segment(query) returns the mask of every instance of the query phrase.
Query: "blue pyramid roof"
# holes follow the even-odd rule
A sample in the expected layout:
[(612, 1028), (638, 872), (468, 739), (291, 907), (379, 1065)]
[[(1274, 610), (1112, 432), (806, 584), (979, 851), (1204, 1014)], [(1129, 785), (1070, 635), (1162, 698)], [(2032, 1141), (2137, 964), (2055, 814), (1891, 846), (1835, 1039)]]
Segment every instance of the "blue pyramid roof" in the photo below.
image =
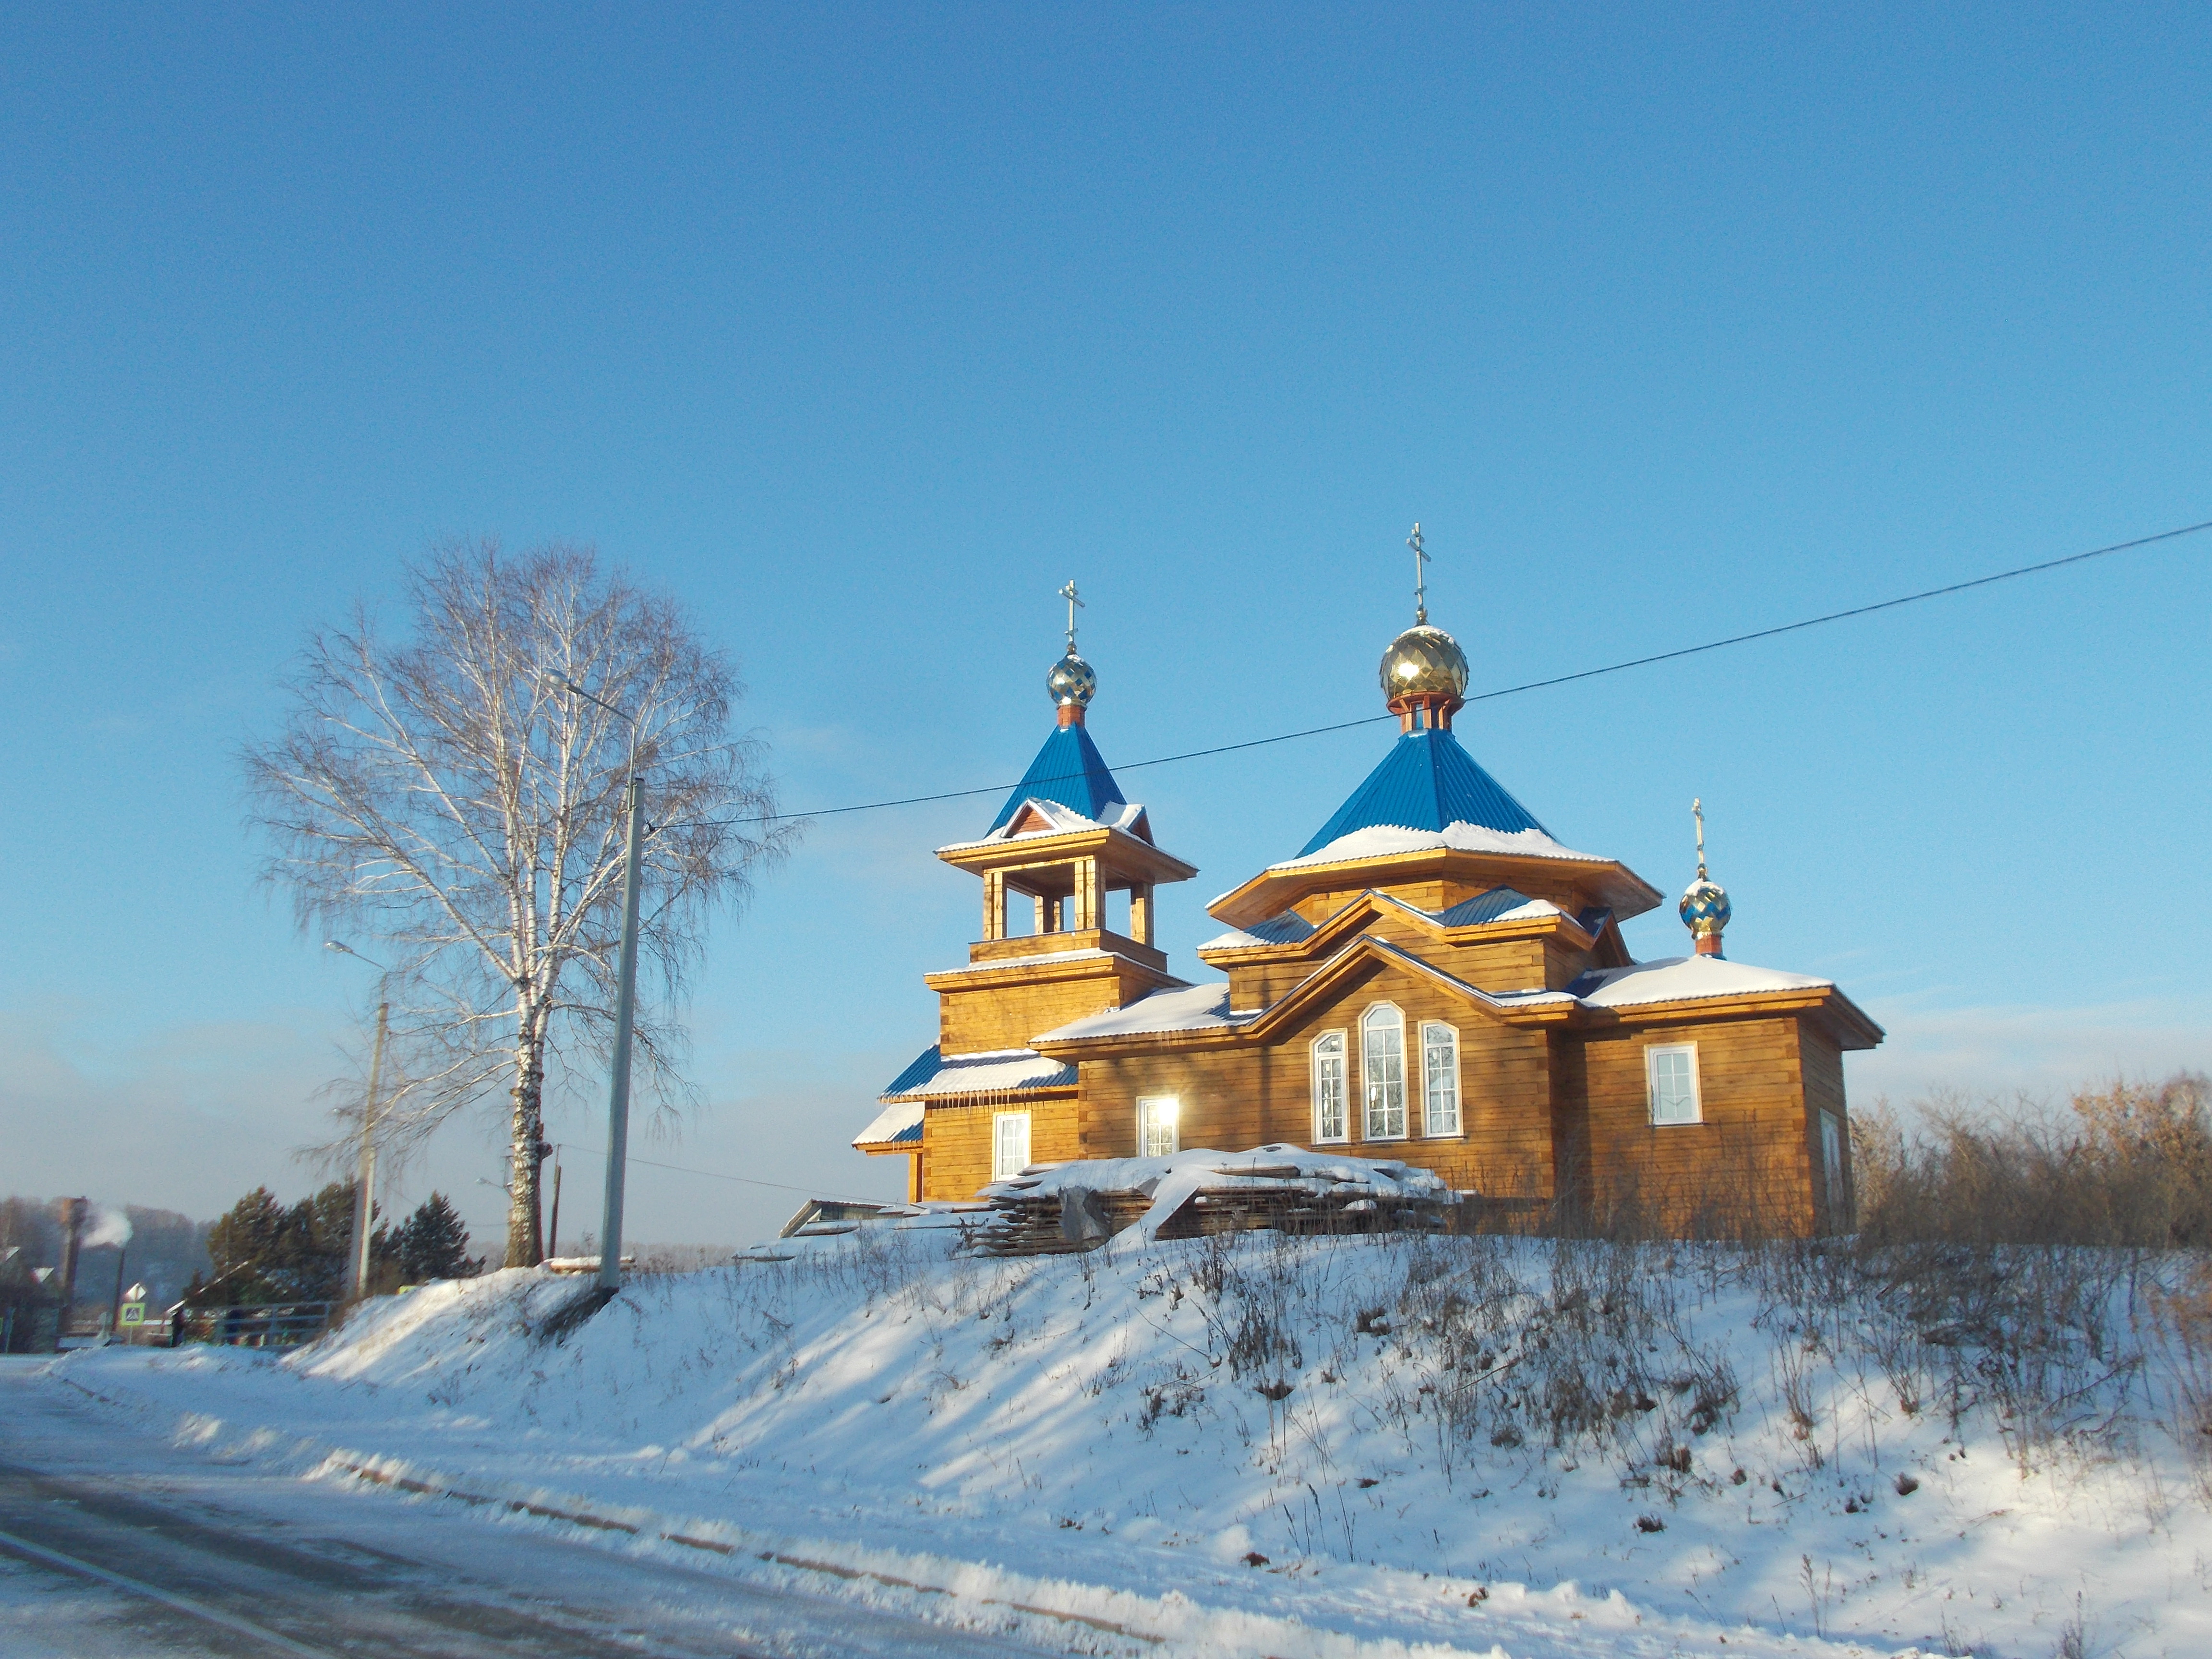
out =
[(1438, 832), (1452, 823), (1463, 822), (1510, 834), (1529, 829), (1550, 833), (1464, 750), (1448, 730), (1425, 729), (1403, 733), (1382, 762), (1297, 855), (1302, 858), (1354, 831), (1378, 825)]
[(1021, 783), (1018, 785), (990, 827), (994, 831), (1012, 820), (1024, 801), (1034, 799), (1050, 800), (1094, 819), (1104, 819), (1109, 807), (1127, 804), (1109, 768), (1083, 726), (1078, 724), (1056, 727), (1036, 756)]

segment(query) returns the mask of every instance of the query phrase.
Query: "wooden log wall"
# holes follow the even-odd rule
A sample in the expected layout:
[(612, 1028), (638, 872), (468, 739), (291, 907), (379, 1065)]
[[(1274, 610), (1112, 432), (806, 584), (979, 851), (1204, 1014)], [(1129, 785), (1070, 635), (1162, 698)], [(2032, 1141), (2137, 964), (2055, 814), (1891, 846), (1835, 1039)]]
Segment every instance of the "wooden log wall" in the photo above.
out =
[(923, 1198), (929, 1200), (966, 1201), (992, 1181), (994, 1117), (1002, 1110), (1026, 1110), (1031, 1114), (1030, 1160), (1034, 1163), (1057, 1163), (1080, 1157), (1075, 1099), (1066, 1096), (1024, 1101), (1019, 1099), (931, 1107), (924, 1117)]

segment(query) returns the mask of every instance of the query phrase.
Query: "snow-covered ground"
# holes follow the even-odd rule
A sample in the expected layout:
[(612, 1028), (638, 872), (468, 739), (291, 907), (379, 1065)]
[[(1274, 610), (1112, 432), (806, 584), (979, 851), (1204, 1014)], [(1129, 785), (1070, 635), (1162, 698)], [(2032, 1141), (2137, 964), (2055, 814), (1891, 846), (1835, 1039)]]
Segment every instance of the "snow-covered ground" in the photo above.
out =
[[(610, 1307), (561, 1337), (544, 1324), (579, 1286), (540, 1273), (502, 1273), (374, 1304), (337, 1335), (285, 1360), (232, 1350), (86, 1352), (55, 1370), (153, 1431), (344, 1481), (355, 1472), (625, 1523), (610, 1547), (714, 1554), (729, 1572), (799, 1572), (862, 1600), (1082, 1651), (1276, 1654), (1789, 1652), (2198, 1655), (2212, 1652), (2212, 1486), (2206, 1482), (2203, 1378), (2160, 1316), (2159, 1280), (2182, 1265), (2092, 1253), (1920, 1257), (1875, 1280), (1839, 1253), (1478, 1239), (1230, 1237), (1165, 1243), (1127, 1232), (1091, 1255), (1008, 1261), (957, 1255), (949, 1231), (885, 1225), (781, 1244), (732, 1268), (639, 1279)], [(480, 1505), (523, 1527), (573, 1524)]]

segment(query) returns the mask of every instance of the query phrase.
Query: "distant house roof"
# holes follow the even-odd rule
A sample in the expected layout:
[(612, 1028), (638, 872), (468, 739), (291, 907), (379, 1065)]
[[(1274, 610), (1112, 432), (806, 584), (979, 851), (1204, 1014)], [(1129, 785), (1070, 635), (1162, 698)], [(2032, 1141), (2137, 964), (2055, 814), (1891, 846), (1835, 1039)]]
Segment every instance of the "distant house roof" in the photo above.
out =
[(1299, 853), (1303, 859), (1358, 830), (1383, 826), (1439, 833), (1454, 823), (1471, 824), (1509, 836), (1532, 830), (1549, 840), (1549, 832), (1468, 755), (1448, 730), (1425, 729), (1403, 733), (1383, 759)]
[(1115, 809), (1127, 803), (1105, 762), (1082, 724), (1056, 727), (1036, 754), (1022, 781), (1016, 787), (990, 827), (995, 832), (1012, 820), (1026, 800), (1058, 803), (1098, 823), (1115, 821)]

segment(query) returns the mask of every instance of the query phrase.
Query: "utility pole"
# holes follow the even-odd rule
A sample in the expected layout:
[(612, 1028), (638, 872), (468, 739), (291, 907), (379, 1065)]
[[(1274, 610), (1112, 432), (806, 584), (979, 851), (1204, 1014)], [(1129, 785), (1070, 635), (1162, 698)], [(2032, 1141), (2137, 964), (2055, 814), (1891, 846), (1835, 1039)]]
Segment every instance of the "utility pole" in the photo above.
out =
[(373, 1194), (375, 1168), (374, 1121), (382, 1054), (388, 1024), (388, 1001), (380, 1003), (370, 1068), (364, 1102), (353, 1227), (352, 1298), (358, 1300), (368, 1296), (371, 1261)]
[(601, 1291), (609, 1297), (619, 1291), (632, 1039), (635, 1006), (644, 814), (642, 780), (634, 770), (629, 782), (627, 848), (623, 891), (623, 916), (619, 958), (616, 1041), (612, 1058), (608, 1147), (600, 1259), (597, 1283)]

